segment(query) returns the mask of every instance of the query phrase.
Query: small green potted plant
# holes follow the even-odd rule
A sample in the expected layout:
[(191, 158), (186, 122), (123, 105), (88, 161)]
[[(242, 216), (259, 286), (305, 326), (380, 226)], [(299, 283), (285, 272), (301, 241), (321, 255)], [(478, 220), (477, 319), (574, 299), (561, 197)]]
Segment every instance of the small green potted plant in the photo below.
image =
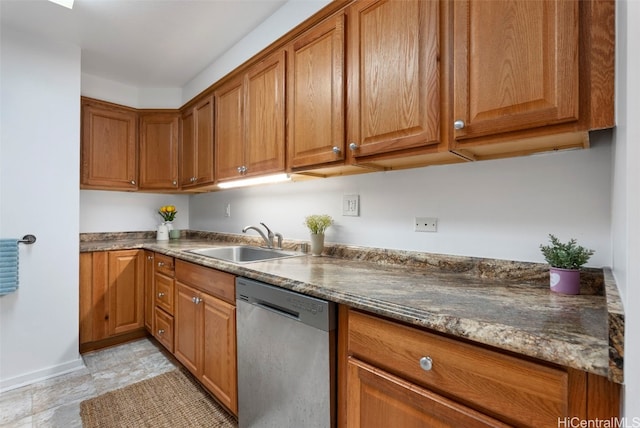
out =
[(580, 269), (589, 259), (594, 254), (594, 250), (588, 249), (578, 245), (576, 240), (572, 239), (565, 243), (560, 242), (558, 238), (549, 233), (550, 245), (540, 245), (541, 251), (545, 259), (550, 266), (550, 287), (552, 291), (564, 294), (579, 294), (580, 290)]
[(310, 215), (306, 217), (304, 223), (310, 231), (311, 245), (311, 252), (313, 256), (320, 256), (324, 248), (324, 233), (328, 227), (329, 227), (333, 224), (333, 220), (331, 216), (324, 214), (320, 215)]

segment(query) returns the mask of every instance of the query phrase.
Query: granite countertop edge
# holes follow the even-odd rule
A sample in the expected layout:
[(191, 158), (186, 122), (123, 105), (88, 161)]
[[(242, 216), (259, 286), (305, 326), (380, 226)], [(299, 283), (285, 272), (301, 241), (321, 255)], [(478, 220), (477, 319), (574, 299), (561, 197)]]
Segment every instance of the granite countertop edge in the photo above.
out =
[[(308, 256), (269, 262), (238, 264), (201, 256), (184, 251), (191, 248), (242, 243), (261, 244), (248, 238), (213, 234), (213, 240), (206, 234), (193, 234), (190, 238), (159, 242), (145, 234), (123, 239), (119, 234), (81, 234), (80, 252), (102, 251), (128, 249), (146, 249), (191, 262), (331, 301), (470, 341), (602, 376), (616, 383), (623, 383), (624, 312), (611, 269), (602, 268), (607, 323), (606, 330), (602, 335), (592, 336), (567, 334), (566, 338), (547, 334), (543, 331), (529, 331), (516, 325), (490, 321), (477, 317), (433, 311), (420, 307), (398, 303), (343, 286), (334, 288), (300, 277), (287, 274), (287, 268), (308, 269), (314, 270), (331, 267), (366, 269), (368, 265), (377, 271), (397, 268), (397, 261), (407, 266), (406, 256), (415, 261), (415, 253), (397, 250), (362, 249), (355, 247), (329, 245), (327, 252), (333, 256), (319, 258)], [(497, 282), (509, 281), (508, 272), (499, 273), (502, 268), (488, 269), (486, 265), (502, 265), (494, 261), (455, 256), (433, 257), (424, 263), (433, 263), (438, 270), (446, 269), (451, 281), (458, 277), (483, 276)], [(520, 275), (532, 281), (540, 280), (537, 266), (523, 268), (521, 263), (504, 261), (509, 266), (504, 271), (518, 271)]]

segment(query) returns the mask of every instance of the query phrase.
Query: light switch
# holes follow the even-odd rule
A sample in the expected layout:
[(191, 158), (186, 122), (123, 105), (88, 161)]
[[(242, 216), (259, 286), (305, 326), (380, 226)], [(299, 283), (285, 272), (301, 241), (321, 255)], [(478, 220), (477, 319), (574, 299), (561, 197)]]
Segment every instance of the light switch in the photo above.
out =
[(359, 195), (343, 195), (343, 216), (359, 216)]

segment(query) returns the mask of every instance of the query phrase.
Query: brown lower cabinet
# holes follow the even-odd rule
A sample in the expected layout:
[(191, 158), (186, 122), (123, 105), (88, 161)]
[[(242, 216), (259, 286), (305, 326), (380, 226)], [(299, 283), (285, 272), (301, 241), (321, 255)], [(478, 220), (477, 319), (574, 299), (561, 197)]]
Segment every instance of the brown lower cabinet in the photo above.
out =
[(144, 320), (144, 250), (120, 250), (114, 251), (80, 253), (79, 309), (80, 317), (79, 322), (80, 352), (84, 352), (145, 335)]
[(619, 415), (619, 386), (601, 377), (575, 370), (518, 357), (346, 308), (340, 307), (340, 365), (339, 418), (341, 426), (370, 428), (396, 426), (409, 427), (557, 427), (559, 421), (575, 417), (581, 420), (594, 419), (608, 419)]
[(233, 275), (194, 264), (176, 260), (176, 285), (174, 307), (174, 355), (216, 398), (232, 412), (237, 415), (237, 382), (236, 335), (235, 279)]
[(151, 277), (146, 280), (152, 284), (147, 288), (151, 288), (151, 295), (146, 297), (148, 304), (152, 307), (150, 316), (153, 318), (151, 334), (170, 352), (174, 353), (174, 314), (175, 278), (174, 258), (162, 254), (156, 253), (153, 257), (153, 268), (151, 272)]

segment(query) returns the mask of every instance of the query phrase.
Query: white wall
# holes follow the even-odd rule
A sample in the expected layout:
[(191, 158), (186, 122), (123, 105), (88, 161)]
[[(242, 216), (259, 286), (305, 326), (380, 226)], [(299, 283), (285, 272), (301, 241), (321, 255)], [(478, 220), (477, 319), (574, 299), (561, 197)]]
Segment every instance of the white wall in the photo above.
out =
[(4, 238), (19, 238), (28, 233), (36, 235), (38, 241), (30, 246), (20, 245), (20, 286), (17, 292), (0, 297), (0, 389), (5, 389), (35, 380), (82, 367), (78, 349), (78, 254), (79, 192), (80, 48), (56, 44), (14, 32), (3, 26), (1, 33), (1, 76), (0, 205), (0, 235)]
[[(587, 150), (552, 153), (536, 156), (358, 175), (233, 190), (192, 196), (190, 211), (190, 227), (194, 229), (241, 233), (242, 227), (262, 221), (288, 238), (308, 240), (308, 233), (302, 223), (306, 214), (327, 213), (334, 217), (336, 225), (328, 230), (326, 241), (357, 245), (527, 261), (543, 261), (538, 245), (547, 241), (547, 234), (552, 233), (563, 239), (574, 237), (582, 244), (596, 250), (589, 266), (611, 266), (610, 234), (611, 132), (607, 131), (592, 134), (592, 148)], [(360, 217), (342, 217), (342, 197), (346, 194), (360, 194)], [(413, 220), (415, 216), (438, 217), (437, 233), (414, 233)], [(226, 204), (231, 204), (231, 217), (224, 217)]]
[(183, 87), (183, 103), (187, 102), (215, 82), (230, 72), (312, 15), (328, 4), (331, 0), (289, 0), (271, 16), (234, 46), (222, 55)]
[(626, 417), (640, 419), (640, 339), (640, 314), (637, 310), (640, 306), (640, 227), (638, 223), (640, 216), (640, 171), (638, 167), (640, 160), (640, 124), (637, 119), (640, 114), (640, 83), (637, 78), (640, 73), (640, 54), (635, 44), (640, 38), (640, 27), (636, 24), (640, 18), (640, 2), (625, 0), (616, 2), (617, 44), (616, 84), (617, 88), (617, 127), (615, 138), (612, 228), (613, 256), (613, 272), (620, 290), (625, 308), (625, 350), (624, 361), (625, 391), (624, 404)]
[(157, 226), (163, 220), (157, 212), (162, 205), (175, 205), (178, 212), (173, 223), (176, 229), (189, 229), (189, 195), (177, 195), (105, 191), (83, 190), (80, 193), (80, 233), (149, 231), (155, 230)]
[(182, 88), (140, 88), (128, 85), (85, 73), (81, 73), (81, 95), (130, 107), (139, 109), (148, 108), (178, 108), (182, 106)]

